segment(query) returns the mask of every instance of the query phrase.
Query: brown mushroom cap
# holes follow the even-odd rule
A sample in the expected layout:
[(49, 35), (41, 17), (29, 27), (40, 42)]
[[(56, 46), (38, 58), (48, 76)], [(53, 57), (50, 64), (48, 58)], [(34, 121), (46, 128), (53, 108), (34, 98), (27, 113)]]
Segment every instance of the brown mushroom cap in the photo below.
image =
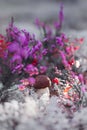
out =
[(34, 87), (36, 89), (42, 89), (48, 87), (52, 86), (51, 85), (51, 81), (49, 77), (45, 75), (40, 75), (36, 77)]

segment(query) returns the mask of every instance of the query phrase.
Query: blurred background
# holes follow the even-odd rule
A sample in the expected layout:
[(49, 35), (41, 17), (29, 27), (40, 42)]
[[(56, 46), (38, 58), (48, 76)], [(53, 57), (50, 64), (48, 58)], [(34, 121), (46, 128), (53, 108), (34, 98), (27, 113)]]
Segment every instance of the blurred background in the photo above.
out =
[(10, 20), (12, 16), (14, 17), (15, 21), (15, 23), (18, 27), (27, 29), (28, 31), (33, 32), (33, 29), (37, 35), (37, 30), (34, 25), (34, 22), (37, 17), (44, 21), (51, 23), (52, 21), (57, 19), (58, 11), (59, 11), (60, 3), (63, 2), (64, 6), (64, 14), (65, 18), (64, 22), (63, 29), (67, 31), (68, 30), (86, 30), (87, 28), (87, 0), (0, 0), (0, 33), (4, 33), (5, 32), (5, 28), (7, 27)]
[(72, 37), (83, 37), (85, 38), (85, 42), (84, 43), (81, 47), (78, 53), (77, 53), (80, 57), (84, 58), (84, 56), (86, 60), (85, 65), (83, 61), (83, 63), (85, 66), (86, 67), (82, 66), (87, 69), (87, 0), (0, 0), (0, 33), (4, 34), (5, 33), (5, 29), (7, 28), (12, 16), (14, 17), (15, 23), (17, 26), (18, 27), (22, 29), (25, 29), (30, 32), (35, 34), (37, 38), (41, 35), (40, 34), (38, 30), (34, 24), (35, 19), (38, 18), (42, 21), (44, 21), (48, 23), (52, 24), (52, 22), (57, 20), (61, 2), (63, 3), (64, 7), (64, 17), (63, 32), (64, 32), (68, 35)]

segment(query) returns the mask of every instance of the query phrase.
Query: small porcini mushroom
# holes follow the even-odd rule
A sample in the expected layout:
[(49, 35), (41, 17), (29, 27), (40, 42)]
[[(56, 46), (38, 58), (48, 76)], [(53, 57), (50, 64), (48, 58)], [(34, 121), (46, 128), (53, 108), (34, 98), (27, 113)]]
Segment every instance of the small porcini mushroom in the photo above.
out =
[(38, 75), (35, 80), (34, 88), (37, 89), (43, 89), (47, 87), (50, 87), (51, 85), (51, 81), (49, 77), (45, 75)]

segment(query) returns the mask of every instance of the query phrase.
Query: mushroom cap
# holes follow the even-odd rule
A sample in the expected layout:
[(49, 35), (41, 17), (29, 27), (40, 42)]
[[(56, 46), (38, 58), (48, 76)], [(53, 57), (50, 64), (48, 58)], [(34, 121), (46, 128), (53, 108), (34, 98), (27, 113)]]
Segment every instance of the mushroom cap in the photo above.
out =
[(52, 86), (51, 85), (51, 81), (49, 77), (45, 75), (38, 75), (35, 80), (34, 88), (36, 89), (40, 89), (44, 88)]

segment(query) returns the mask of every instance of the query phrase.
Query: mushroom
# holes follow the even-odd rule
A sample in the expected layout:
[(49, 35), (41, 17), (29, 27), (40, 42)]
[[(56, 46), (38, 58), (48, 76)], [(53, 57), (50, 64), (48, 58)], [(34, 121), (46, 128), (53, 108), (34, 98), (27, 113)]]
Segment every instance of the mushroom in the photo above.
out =
[(39, 98), (43, 96), (47, 97), (45, 98), (49, 97), (50, 94), (49, 89), (51, 86), (51, 81), (49, 77), (45, 75), (38, 75), (35, 80), (34, 88), (36, 89), (36, 94), (37, 92), (38, 98)]
[(51, 85), (51, 81), (49, 77), (45, 75), (38, 75), (35, 80), (34, 88), (37, 89), (43, 89), (48, 87), (48, 89)]

